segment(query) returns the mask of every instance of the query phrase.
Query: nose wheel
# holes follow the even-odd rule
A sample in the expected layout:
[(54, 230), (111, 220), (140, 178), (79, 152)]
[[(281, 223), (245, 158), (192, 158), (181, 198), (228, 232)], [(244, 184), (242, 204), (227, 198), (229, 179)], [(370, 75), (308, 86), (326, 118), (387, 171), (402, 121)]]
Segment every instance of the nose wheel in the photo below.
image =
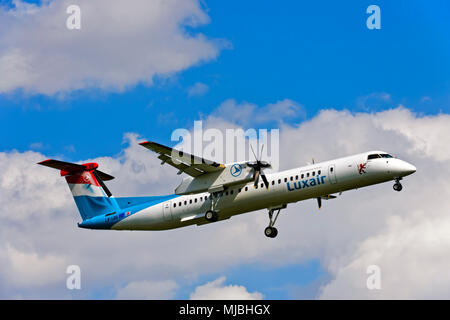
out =
[(395, 181), (396, 181), (394, 185), (393, 184), (393, 189), (398, 192), (402, 190), (402, 187), (403, 189), (401, 182), (400, 184), (400, 179), (396, 179)]
[(277, 236), (278, 232), (278, 231), (275, 227), (271, 227), (269, 226), (265, 228), (264, 232), (267, 237), (271, 238), (275, 238)]

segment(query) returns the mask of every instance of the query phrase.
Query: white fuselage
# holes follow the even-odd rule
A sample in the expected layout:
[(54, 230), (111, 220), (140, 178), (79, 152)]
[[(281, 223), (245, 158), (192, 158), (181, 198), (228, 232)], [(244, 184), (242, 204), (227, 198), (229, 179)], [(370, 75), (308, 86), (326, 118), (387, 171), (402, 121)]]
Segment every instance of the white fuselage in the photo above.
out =
[(212, 209), (218, 212), (220, 221), (235, 215), (262, 209), (281, 208), (290, 203), (325, 196), (330, 194), (367, 186), (397, 179), (415, 172), (415, 167), (405, 161), (395, 158), (379, 158), (368, 160), (368, 154), (381, 153), (381, 151), (373, 151), (306, 166), (265, 175), (269, 182), (269, 189), (265, 188), (261, 179), (258, 184), (258, 188), (254, 188), (253, 183), (231, 187), (214, 196), (207, 192), (190, 195), (177, 196), (172, 199), (144, 209), (115, 224), (111, 229), (122, 230), (164, 230), (196, 224), (209, 223), (204, 219), (205, 212)]

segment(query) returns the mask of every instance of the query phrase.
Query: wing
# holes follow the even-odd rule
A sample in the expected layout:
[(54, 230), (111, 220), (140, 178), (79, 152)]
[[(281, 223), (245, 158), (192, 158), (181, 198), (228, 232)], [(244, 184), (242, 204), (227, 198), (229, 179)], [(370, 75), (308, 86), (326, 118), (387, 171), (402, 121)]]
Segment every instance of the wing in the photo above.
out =
[(225, 167), (225, 165), (199, 157), (165, 146), (155, 142), (146, 141), (139, 144), (146, 148), (155, 152), (159, 154), (158, 158), (162, 160), (162, 164), (166, 163), (178, 169), (180, 174), (183, 172), (193, 177), (197, 177), (203, 174), (218, 171), (222, 171)]

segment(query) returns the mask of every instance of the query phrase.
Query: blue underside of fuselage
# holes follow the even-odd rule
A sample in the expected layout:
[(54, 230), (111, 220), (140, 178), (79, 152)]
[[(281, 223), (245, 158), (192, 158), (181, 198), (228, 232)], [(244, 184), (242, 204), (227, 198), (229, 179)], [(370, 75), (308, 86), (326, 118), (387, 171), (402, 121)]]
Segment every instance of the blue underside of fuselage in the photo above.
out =
[(92, 209), (92, 213), (88, 214), (93, 217), (85, 219), (77, 225), (81, 228), (96, 229), (110, 229), (113, 225), (142, 210), (169, 200), (179, 197), (179, 195), (171, 194), (173, 195), (142, 197), (128, 197), (112, 198), (100, 197), (80, 196), (74, 197), (76, 203), (81, 212), (81, 208), (85, 211)]

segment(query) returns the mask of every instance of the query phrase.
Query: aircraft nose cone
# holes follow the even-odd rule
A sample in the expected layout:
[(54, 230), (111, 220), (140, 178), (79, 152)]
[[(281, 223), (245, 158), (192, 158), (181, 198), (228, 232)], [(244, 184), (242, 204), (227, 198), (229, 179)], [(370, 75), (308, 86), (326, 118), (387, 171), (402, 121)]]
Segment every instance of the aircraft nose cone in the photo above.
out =
[(402, 167), (402, 170), (404, 175), (408, 175), (412, 174), (416, 172), (416, 167), (413, 165), (406, 162), (405, 162)]

